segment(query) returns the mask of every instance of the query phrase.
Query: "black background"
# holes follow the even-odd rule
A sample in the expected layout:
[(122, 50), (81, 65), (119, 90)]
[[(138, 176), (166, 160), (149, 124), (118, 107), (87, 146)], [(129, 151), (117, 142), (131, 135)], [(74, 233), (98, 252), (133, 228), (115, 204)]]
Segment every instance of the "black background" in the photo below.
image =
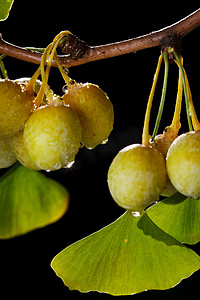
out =
[[(108, 168), (112, 160), (119, 150), (132, 143), (141, 142), (141, 135), (146, 104), (160, 50), (157, 46), (156, 48), (144, 50), (139, 52), (75, 67), (70, 69), (70, 77), (81, 82), (91, 82), (99, 85), (109, 96), (114, 106), (115, 114), (115, 126), (108, 143), (93, 150), (81, 149), (78, 154), (74, 166), (69, 170), (60, 170), (46, 175), (57, 180), (67, 187), (71, 196), (70, 207), (65, 216), (55, 224), (34, 231), (23, 236), (0, 242), (0, 288), (1, 294), (10, 297), (46, 299), (50, 297), (57, 299), (75, 298), (79, 299), (110, 299), (114, 296), (94, 292), (83, 294), (77, 291), (69, 291), (55, 274), (50, 267), (51, 260), (57, 253), (70, 244), (109, 224), (122, 214), (123, 210), (116, 205), (109, 194), (106, 181)], [(69, 30), (90, 45), (99, 45), (135, 37), (168, 26), (196, 10), (199, 6), (190, 4), (183, 7), (171, 3), (158, 5), (159, 1), (152, 4), (126, 1), (120, 2), (108, 2), (48, 1), (15, 1), (8, 19), (0, 24), (0, 31), (6, 41), (21, 46), (46, 47), (61, 30)], [(195, 103), (198, 114), (200, 94), (199, 90), (200, 74), (199, 45), (200, 30), (196, 29), (182, 40), (182, 53), (186, 70), (188, 74)], [(190, 296), (196, 300), (198, 296), (199, 272), (188, 279), (183, 281), (173, 289), (165, 291), (151, 291), (132, 296), (135, 300), (146, 299), (160, 299), (179, 298), (186, 299)], [(160, 132), (171, 123), (176, 94), (178, 68), (172, 64), (170, 70), (166, 104), (163, 118), (161, 123)], [(38, 66), (6, 57), (5, 62), (10, 79), (31, 76)], [(50, 72), (50, 84), (55, 93), (62, 94), (63, 80), (55, 69)], [(152, 112), (151, 126), (153, 126), (160, 98), (162, 75), (155, 97), (154, 108)], [(181, 133), (187, 130), (185, 110), (183, 108)], [(200, 254), (198, 245), (191, 247)]]

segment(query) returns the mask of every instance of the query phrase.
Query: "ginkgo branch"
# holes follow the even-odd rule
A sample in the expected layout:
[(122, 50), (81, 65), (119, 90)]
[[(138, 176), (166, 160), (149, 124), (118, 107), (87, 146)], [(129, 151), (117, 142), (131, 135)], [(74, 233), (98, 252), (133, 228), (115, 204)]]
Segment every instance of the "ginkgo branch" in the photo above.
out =
[[(152, 32), (148, 34), (138, 37), (114, 43), (97, 46), (86, 46), (84, 50), (79, 55), (74, 58), (73, 53), (62, 55), (59, 56), (60, 63), (65, 67), (68, 68), (79, 65), (94, 61), (113, 57), (130, 53), (144, 49), (160, 46), (162, 47), (160, 48), (173, 47), (177, 52), (180, 45), (182, 38), (199, 26), (200, 26), (200, 8), (194, 12), (183, 19), (169, 26), (157, 31)], [(31, 50), (14, 45), (7, 42), (0, 35), (0, 53), (22, 60), (33, 63), (39, 64), (41, 60), (41, 52)], [(56, 66), (55, 60), (53, 62), (52, 66)], [(76, 47), (72, 50), (76, 51)], [(79, 44), (77, 41), (77, 47)], [(78, 39), (78, 41), (83, 42)]]

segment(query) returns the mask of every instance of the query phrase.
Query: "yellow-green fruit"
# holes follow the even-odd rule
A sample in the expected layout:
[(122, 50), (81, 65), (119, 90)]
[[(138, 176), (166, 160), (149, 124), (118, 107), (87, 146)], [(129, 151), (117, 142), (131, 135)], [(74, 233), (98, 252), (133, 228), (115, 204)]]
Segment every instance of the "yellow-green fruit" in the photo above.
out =
[(81, 129), (80, 122), (75, 112), (69, 107), (61, 104), (56, 106), (50, 105), (38, 108), (29, 118), (26, 123), (23, 136), (24, 140), (25, 151), (35, 165), (41, 169), (49, 171), (56, 170), (68, 166), (72, 164), (80, 147), (81, 137)]
[(173, 195), (177, 192), (176, 188), (174, 187), (169, 179), (168, 175), (167, 177), (166, 184), (161, 194), (161, 196), (168, 197), (172, 196)]
[(12, 151), (10, 144), (10, 142), (8, 138), (0, 138), (0, 168), (7, 168), (14, 164), (17, 160), (13, 152)]
[(163, 155), (153, 148), (138, 144), (134, 144), (124, 148), (117, 154), (110, 166), (108, 173), (108, 185), (112, 196), (119, 206), (129, 210), (141, 212), (148, 206), (156, 202), (158, 199), (166, 183), (166, 172), (165, 161)]
[[(28, 83), (31, 78), (27, 77), (21, 77), (23, 78), (19, 78), (14, 81), (19, 84), (25, 88), (26, 88), (26, 87)], [(41, 87), (42, 83), (42, 81), (41, 81), (38, 79), (37, 79), (34, 86), (34, 90), (37, 95)], [(46, 95), (44, 95), (43, 98), (43, 102), (46, 103)], [(54, 92), (51, 89), (52, 93)]]
[[(27, 77), (21, 77), (23, 78), (19, 78), (14, 81), (19, 84), (24, 86), (25, 88), (31, 78)], [(35, 84), (34, 88), (36, 93), (38, 93), (42, 84), (42, 81), (41, 81), (37, 79), (35, 83)]]
[(177, 190), (181, 193), (187, 196), (193, 197), (200, 196), (200, 131), (192, 131), (181, 135), (173, 142), (168, 151), (167, 156), (167, 169), (168, 175), (172, 183)]
[[(163, 134), (157, 135), (154, 139), (150, 141), (152, 147), (154, 148), (162, 154), (165, 159), (168, 151), (168, 150), (172, 143), (177, 137), (177, 135), (174, 135), (173, 132), (171, 134), (171, 128), (169, 127), (167, 127)], [(161, 195), (165, 197), (168, 197), (176, 193), (177, 191), (170, 181), (168, 175), (167, 178), (165, 187), (162, 192)]]
[(176, 137), (172, 136), (168, 136), (166, 132), (162, 133), (164, 134), (160, 134), (156, 136), (155, 137), (154, 139), (150, 141), (151, 146), (161, 153), (164, 157), (165, 159), (167, 154), (167, 153), (170, 146), (177, 136)]
[(10, 137), (20, 130), (23, 129), (24, 125), (30, 114), (34, 108), (33, 102), (33, 98), (32, 94), (28, 92), (21, 86), (15, 82), (10, 80), (0, 80), (0, 108), (1, 106), (0, 113), (0, 137)]
[(113, 128), (114, 118), (113, 106), (107, 95), (96, 85), (88, 83), (82, 84), (75, 83), (74, 85), (69, 88), (69, 89), (63, 97), (65, 104), (69, 104), (79, 117), (82, 129), (82, 142), (86, 148), (91, 149), (104, 142), (107, 140)]
[(18, 131), (14, 136), (10, 138), (10, 144), (13, 152), (19, 162), (26, 167), (33, 170), (37, 171), (41, 170), (36, 166), (27, 154), (24, 147), (23, 132), (23, 130), (20, 131)]

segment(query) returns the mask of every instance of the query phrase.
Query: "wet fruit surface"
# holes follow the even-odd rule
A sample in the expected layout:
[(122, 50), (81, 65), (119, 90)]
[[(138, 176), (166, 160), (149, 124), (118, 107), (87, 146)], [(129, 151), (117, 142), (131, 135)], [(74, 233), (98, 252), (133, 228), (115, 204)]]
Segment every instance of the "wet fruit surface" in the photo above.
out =
[(76, 84), (70, 87), (69, 91), (63, 96), (63, 99), (66, 104), (69, 104), (79, 117), (82, 129), (82, 142), (87, 148), (91, 149), (102, 143), (107, 140), (109, 135), (113, 128), (114, 116), (113, 107), (111, 102), (106, 94), (96, 85), (88, 83), (84, 84)]
[(9, 167), (15, 163), (16, 162), (16, 158), (13, 152), (12, 151), (10, 144), (10, 142), (8, 138), (0, 138), (0, 168), (5, 168)]
[(28, 168), (37, 171), (41, 169), (35, 165), (28, 155), (25, 150), (23, 136), (23, 130), (22, 130), (18, 132), (14, 135), (14, 136), (10, 138), (10, 144), (13, 152), (18, 161), (23, 165)]
[(174, 141), (169, 149), (167, 156), (167, 167), (168, 175), (172, 183), (179, 192), (187, 196), (193, 197), (200, 196), (200, 175), (199, 177), (200, 171), (200, 131), (192, 131), (181, 135)]
[(24, 127), (25, 122), (33, 110), (34, 106), (33, 105), (33, 98), (31, 94), (23, 89), (19, 84), (10, 80), (0, 80), (0, 105), (1, 109), (0, 114), (0, 136), (5, 138), (5, 136), (9, 137), (13, 135)]
[(129, 210), (142, 211), (148, 206), (157, 201), (166, 183), (166, 174), (165, 161), (161, 153), (154, 149), (153, 148), (138, 144), (133, 144), (121, 150), (114, 159), (108, 171), (108, 183), (111, 194), (118, 205), (119, 205)]
[(56, 170), (67, 166), (74, 161), (76, 155), (80, 147), (81, 135), (81, 129), (79, 120), (75, 112), (73, 112), (71, 108), (63, 105), (54, 106), (54, 105), (45, 106), (38, 109), (33, 113), (25, 124), (24, 135), (23, 134), (25, 150), (32, 161), (40, 168), (46, 170)]

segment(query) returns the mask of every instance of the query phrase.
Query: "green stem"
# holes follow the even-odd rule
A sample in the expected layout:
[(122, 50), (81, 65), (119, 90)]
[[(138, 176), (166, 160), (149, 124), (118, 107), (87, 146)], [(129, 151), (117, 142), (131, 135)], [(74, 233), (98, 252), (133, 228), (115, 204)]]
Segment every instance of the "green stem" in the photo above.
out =
[(2, 55), (0, 57), (0, 69), (2, 73), (4, 79), (5, 77), (7, 80), (8, 77), (6, 69), (3, 62), (3, 58), (6, 56)]
[(46, 48), (41, 48), (29, 47), (25, 47), (25, 49), (35, 52), (37, 52), (44, 53), (45, 49)]
[[(35, 52), (37, 52), (44, 53), (44, 52), (46, 48), (42, 48), (32, 47), (25, 47), (25, 49)], [(59, 46), (60, 45), (68, 40), (68, 36), (67, 36), (63, 37), (63, 39), (59, 42)]]
[(186, 111), (188, 123), (189, 129), (191, 131), (193, 131), (193, 128), (190, 114), (189, 103), (189, 97), (187, 87), (184, 71), (181, 60), (179, 54), (175, 51), (173, 52), (176, 59), (181, 73), (182, 79), (184, 90), (185, 101), (186, 107)]
[(168, 54), (166, 51), (162, 54), (164, 59), (165, 65), (165, 70), (163, 84), (162, 93), (159, 108), (155, 125), (152, 136), (153, 139), (157, 134), (158, 130), (162, 115), (164, 107), (165, 100), (167, 87), (168, 75), (169, 69)]

